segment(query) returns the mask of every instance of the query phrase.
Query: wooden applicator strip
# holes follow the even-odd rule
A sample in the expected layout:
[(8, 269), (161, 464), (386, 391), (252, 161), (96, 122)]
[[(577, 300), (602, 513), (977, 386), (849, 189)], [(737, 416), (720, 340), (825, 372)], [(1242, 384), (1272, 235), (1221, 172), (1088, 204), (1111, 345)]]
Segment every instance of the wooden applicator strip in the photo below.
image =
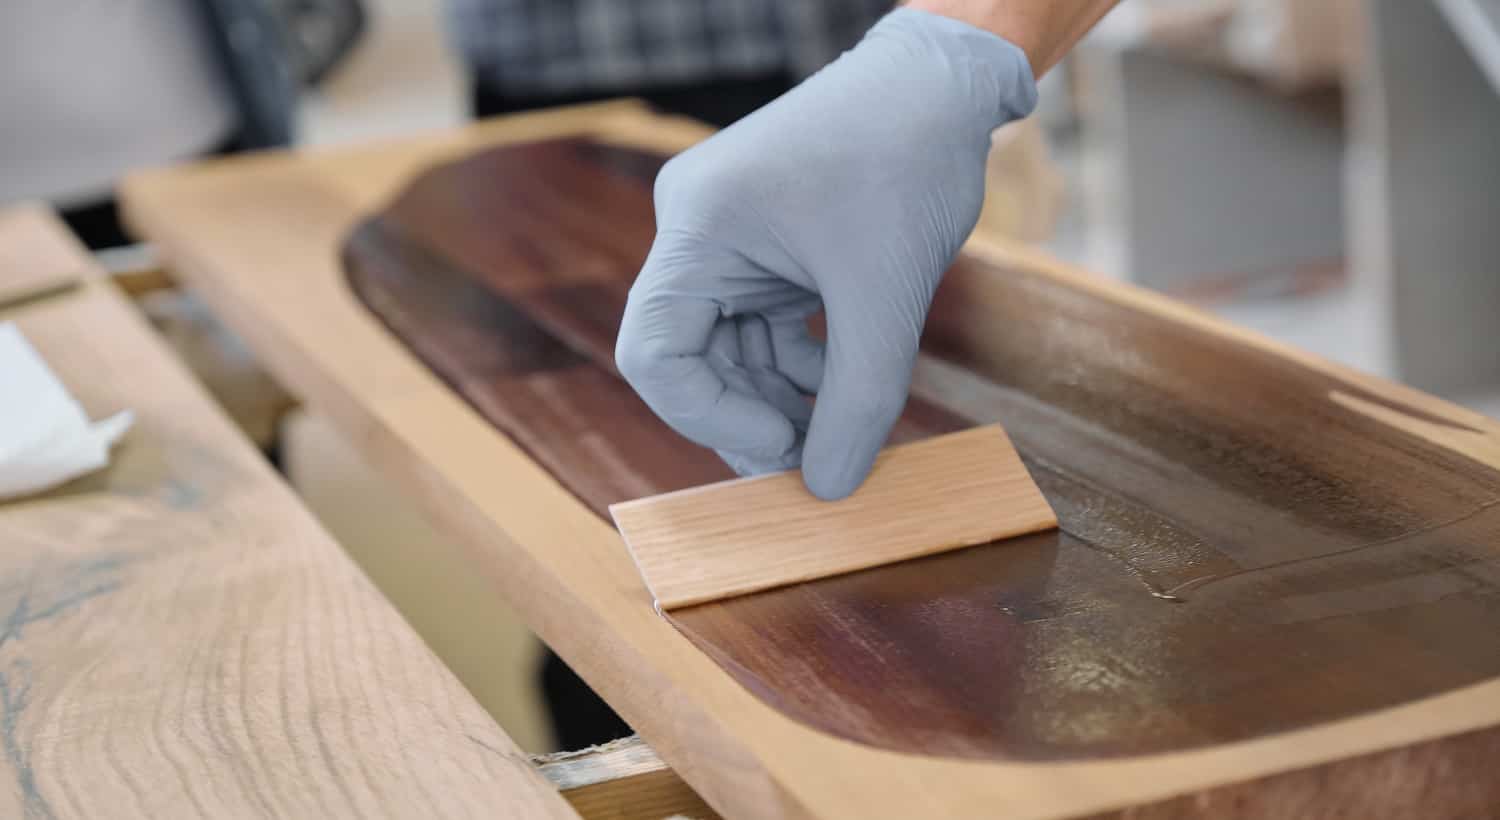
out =
[(887, 449), (878, 457), (870, 477), (854, 495), (836, 502), (819, 501), (806, 490), (797, 471), (722, 482), (612, 505), (610, 511), (659, 607), (664, 610), (708, 602), (1054, 528), (1057, 520), (1002, 428), (990, 425)]

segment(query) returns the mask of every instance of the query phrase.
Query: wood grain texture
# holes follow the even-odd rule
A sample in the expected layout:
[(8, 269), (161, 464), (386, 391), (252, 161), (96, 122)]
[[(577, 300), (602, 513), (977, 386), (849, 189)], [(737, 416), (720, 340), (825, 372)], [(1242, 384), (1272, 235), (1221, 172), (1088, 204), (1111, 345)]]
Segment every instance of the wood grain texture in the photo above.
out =
[(542, 775), (555, 785), (584, 820), (659, 820), (682, 816), (694, 820), (716, 820), (719, 816), (637, 735), (587, 749), (534, 757)]
[(88, 277), (76, 291), (6, 311), (93, 418), (130, 407), (138, 417), (106, 470), (30, 500), (0, 506), (0, 816), (11, 818), (112, 817), (577, 817), (296, 501), (267, 465), (52, 218), (38, 218), (29, 229), (45, 233), (31, 247), (49, 250), (0, 264), (0, 283), (17, 268), (52, 264)]
[[(1337, 816), (1346, 805), (1371, 816), (1474, 817), (1500, 803), (1500, 782), (1485, 775), (1500, 715), (1487, 571), (1494, 558), (1485, 528), (1500, 451), (1497, 426), (1476, 414), (1286, 348), (1151, 294), (1087, 276), (1033, 252), (976, 240), (948, 280), (938, 314), (985, 314), (948, 339), (930, 338), (901, 436), (941, 433), (1000, 417), (1064, 524), (1055, 545), (980, 547), (912, 562), (996, 561), (961, 589), (937, 588), (962, 572), (865, 595), (869, 609), (853, 608), (849, 587), (890, 567), (678, 611), (676, 621), (748, 665), (719, 667), (657, 615), (604, 511), (612, 492), (664, 491), (726, 475), (710, 458), (685, 471), (666, 456), (649, 469), (613, 456), (650, 446), (656, 433), (634, 425), (630, 409), (560, 398), (559, 378), (607, 390), (612, 374), (580, 331), (610, 323), (598, 305), (566, 311), (561, 287), (536, 286), (532, 269), (469, 271), (449, 262), (458, 243), (549, 261), (552, 274), (609, 299), (618, 289), (601, 270), (626, 238), (651, 235), (649, 198), (611, 205), (610, 220), (579, 220), (559, 243), (540, 215), (592, 209), (630, 176), (623, 162), (601, 177), (543, 166), (573, 150), (553, 143), (499, 159), (480, 148), (565, 134), (672, 150), (705, 133), (616, 105), (502, 120), (447, 135), (326, 155), (283, 155), (152, 174), (126, 184), (126, 212), (289, 384), (324, 409), (467, 543), (467, 558), (714, 808), (731, 817)], [(415, 357), (388, 329), (421, 316), (374, 318), (345, 286), (338, 253), (346, 240), (391, 242), (423, 254), (459, 282), (485, 277), (473, 294), (509, 304), (579, 356), (572, 368), (493, 378), (528, 408), (485, 406), (486, 382), (422, 364), (434, 353), (414, 340)], [(398, 233), (399, 195), (415, 170), (474, 151), (476, 161), (529, 170), (504, 187), (483, 176), (447, 194), (452, 207), (488, 213), (488, 237)], [(1154, 597), (1145, 583), (1274, 564), (1303, 550), (1315, 560), (1279, 565), (1248, 582), (1179, 590), (1180, 603)], [(827, 597), (789, 601), (755, 634), (737, 608), (797, 590)], [(921, 665), (945, 649), (974, 665), (933, 677)], [(916, 732), (878, 710), (890, 701), (919, 713)], [(486, 198), (499, 189), (523, 213), (499, 218)], [(889, 633), (921, 651), (893, 652), (868, 638)], [(465, 170), (441, 167), (415, 184), (465, 177)], [(802, 701), (773, 686), (817, 680)], [(428, 289), (386, 264), (386, 281)], [(979, 645), (962, 640), (966, 622), (986, 630)], [(892, 751), (948, 745), (938, 756)], [(999, 699), (1010, 711), (970, 708)], [(1232, 496), (1261, 501), (1236, 512)], [(565, 479), (570, 461), (591, 474)], [(1288, 652), (1286, 634), (1311, 641)], [(835, 664), (834, 688), (819, 665)], [(1196, 426), (1224, 411), (1219, 427)]]
[(736, 479), (611, 505), (610, 512), (660, 609), (669, 610), (842, 574), (1055, 528), (1058, 521), (999, 425), (986, 426), (885, 449), (878, 457), (867, 480), (854, 495), (834, 503), (823, 502), (806, 491), (799, 471)]

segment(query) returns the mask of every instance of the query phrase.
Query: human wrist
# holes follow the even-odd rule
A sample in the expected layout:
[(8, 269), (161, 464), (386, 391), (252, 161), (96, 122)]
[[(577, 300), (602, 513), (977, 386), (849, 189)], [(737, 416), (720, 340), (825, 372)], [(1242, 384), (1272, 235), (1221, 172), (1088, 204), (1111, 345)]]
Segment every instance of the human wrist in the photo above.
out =
[(904, 0), (905, 7), (955, 19), (990, 32), (1016, 45), (1025, 53), (1034, 75), (1039, 77), (1056, 64), (1101, 17), (1117, 4), (1120, 0)]
[(907, 0), (903, 5), (908, 8), (956, 20), (992, 33), (1014, 44), (1027, 55), (1029, 65), (1035, 70), (1040, 49), (1036, 26), (1027, 24), (1026, 16), (1008, 10), (1009, 4), (992, 0)]

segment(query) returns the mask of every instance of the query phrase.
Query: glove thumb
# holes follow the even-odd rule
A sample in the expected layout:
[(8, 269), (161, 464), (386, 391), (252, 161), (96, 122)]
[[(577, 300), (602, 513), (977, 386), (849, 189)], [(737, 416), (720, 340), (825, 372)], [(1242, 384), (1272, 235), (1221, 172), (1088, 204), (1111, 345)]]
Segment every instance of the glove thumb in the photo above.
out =
[(823, 500), (837, 500), (849, 495), (862, 484), (905, 405), (925, 312), (925, 305), (902, 306), (888, 303), (828, 306), (828, 340), (823, 379), (815, 404), (803, 451), (803, 479), (809, 491)]

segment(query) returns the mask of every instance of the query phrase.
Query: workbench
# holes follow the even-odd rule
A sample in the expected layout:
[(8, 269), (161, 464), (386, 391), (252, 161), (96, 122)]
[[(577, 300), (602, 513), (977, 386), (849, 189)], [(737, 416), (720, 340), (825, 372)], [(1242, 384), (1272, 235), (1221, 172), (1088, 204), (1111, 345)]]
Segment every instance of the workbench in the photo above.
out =
[[(1389, 707), (1227, 743), (1082, 759), (1007, 759), (915, 753), (838, 737), (767, 703), (658, 614), (613, 527), (404, 346), (350, 291), (341, 257), (351, 232), (425, 170), (492, 146), (579, 135), (604, 144), (674, 152), (708, 133), (693, 123), (650, 115), (624, 102), (506, 118), (455, 131), (355, 148), (260, 155), (138, 175), (122, 189), (126, 216), (141, 237), (156, 244), (176, 277), (203, 297), (292, 391), (333, 419), (371, 460), (399, 481), (463, 544), (459, 571), (478, 575), (604, 697), (712, 807), (729, 817), (1304, 817), (1343, 809), (1368, 817), (1426, 809), (1424, 816), (1460, 816), (1500, 800), (1500, 788), (1489, 775), (1500, 739), (1500, 680), (1484, 679)], [(1407, 458), (1464, 458), (1477, 476), (1500, 468), (1500, 429), (1491, 421), (1411, 390), (1323, 362), (1141, 291), (1091, 278), (1034, 252), (978, 239), (967, 250), (974, 258), (1141, 323), (1172, 329), (1170, 335), (1274, 370), (1289, 369), (1310, 391), (1332, 383), (1337, 389), (1317, 395), (1317, 412), (1399, 437)], [(981, 288), (951, 310), (999, 308)], [(1318, 430), (1291, 430), (1316, 442)]]
[(509, 739), (318, 524), (56, 217), (38, 207), (0, 210), (0, 290), (29, 297), (0, 305), (0, 321), (13, 322), (93, 418), (130, 408), (137, 418), (106, 469), (41, 494), (0, 504), (0, 803), (0, 817), (140, 817), (654, 817), (702, 806), (638, 740), (537, 765)]

